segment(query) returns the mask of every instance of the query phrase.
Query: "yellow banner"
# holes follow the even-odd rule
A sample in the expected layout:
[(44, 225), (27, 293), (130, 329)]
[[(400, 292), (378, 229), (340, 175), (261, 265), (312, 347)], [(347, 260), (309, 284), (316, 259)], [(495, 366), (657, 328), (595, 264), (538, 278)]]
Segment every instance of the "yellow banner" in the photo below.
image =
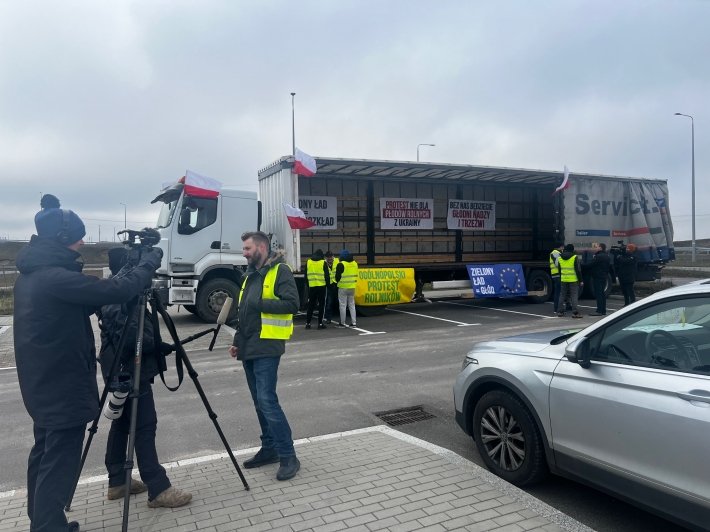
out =
[(358, 272), (359, 276), (355, 294), (355, 304), (362, 306), (372, 306), (405, 303), (410, 303), (416, 289), (413, 268), (360, 268)]

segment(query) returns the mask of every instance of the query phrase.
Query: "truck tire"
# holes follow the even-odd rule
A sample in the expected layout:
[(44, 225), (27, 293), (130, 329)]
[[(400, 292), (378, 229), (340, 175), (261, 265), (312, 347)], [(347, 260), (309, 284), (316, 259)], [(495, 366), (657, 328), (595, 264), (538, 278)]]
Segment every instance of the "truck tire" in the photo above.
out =
[(187, 311), (192, 314), (197, 314), (197, 307), (194, 305), (183, 305), (183, 308)]
[(552, 280), (549, 273), (543, 270), (532, 270), (526, 280), (526, 286), (528, 291), (544, 291), (544, 295), (538, 296), (527, 296), (528, 301), (532, 303), (545, 303), (552, 297)]
[(237, 284), (230, 280), (221, 278), (215, 278), (200, 284), (198, 288), (196, 305), (197, 315), (206, 322), (215, 323), (218, 317), (222, 307), (227, 297), (233, 298), (233, 303), (229, 313), (228, 322), (236, 318), (237, 306), (238, 288)]

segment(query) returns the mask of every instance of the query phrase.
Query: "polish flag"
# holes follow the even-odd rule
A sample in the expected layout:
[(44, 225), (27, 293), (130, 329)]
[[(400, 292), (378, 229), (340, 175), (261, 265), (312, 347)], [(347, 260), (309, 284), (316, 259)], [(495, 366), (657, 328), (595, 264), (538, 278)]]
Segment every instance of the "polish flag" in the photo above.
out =
[(307, 229), (316, 225), (315, 223), (307, 219), (303, 211), (284, 202), (283, 205), (287, 218), (289, 224), (292, 229)]
[(570, 184), (569, 177), (569, 172), (568, 168), (564, 165), (564, 177), (562, 183), (557, 187), (553, 193), (553, 195), (559, 192), (568, 188), (569, 188)]
[(184, 194), (194, 197), (209, 198), (216, 198), (219, 194), (222, 184), (218, 181), (212, 178), (198, 174), (189, 170), (187, 170), (185, 175), (177, 181), (184, 184)]
[(307, 177), (311, 177), (315, 175), (317, 170), (317, 166), (314, 158), (297, 148), (295, 150), (295, 157), (293, 171), (297, 174)]

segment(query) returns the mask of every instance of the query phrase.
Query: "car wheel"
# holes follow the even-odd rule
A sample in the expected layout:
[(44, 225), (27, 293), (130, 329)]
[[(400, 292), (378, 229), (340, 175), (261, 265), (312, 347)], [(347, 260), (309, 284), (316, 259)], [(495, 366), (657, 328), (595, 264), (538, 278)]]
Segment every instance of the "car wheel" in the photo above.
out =
[(474, 410), (473, 419), (474, 438), (479, 452), (488, 469), (500, 477), (516, 485), (521, 486), (538, 482), (546, 476), (547, 470), (541, 437), (531, 414), (518, 398), (506, 391), (496, 390), (487, 393), (479, 400)]

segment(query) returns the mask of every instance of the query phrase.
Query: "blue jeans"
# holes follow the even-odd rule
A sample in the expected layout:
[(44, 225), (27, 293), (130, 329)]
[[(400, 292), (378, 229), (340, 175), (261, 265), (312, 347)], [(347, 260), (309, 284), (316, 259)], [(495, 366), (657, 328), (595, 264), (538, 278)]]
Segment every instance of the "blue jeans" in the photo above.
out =
[(280, 458), (295, 456), (291, 429), (279, 402), (276, 389), (280, 357), (267, 357), (251, 360), (246, 360), (242, 362), (246, 377), (248, 386), (251, 393), (261, 430), (261, 443), (263, 449), (275, 449)]

